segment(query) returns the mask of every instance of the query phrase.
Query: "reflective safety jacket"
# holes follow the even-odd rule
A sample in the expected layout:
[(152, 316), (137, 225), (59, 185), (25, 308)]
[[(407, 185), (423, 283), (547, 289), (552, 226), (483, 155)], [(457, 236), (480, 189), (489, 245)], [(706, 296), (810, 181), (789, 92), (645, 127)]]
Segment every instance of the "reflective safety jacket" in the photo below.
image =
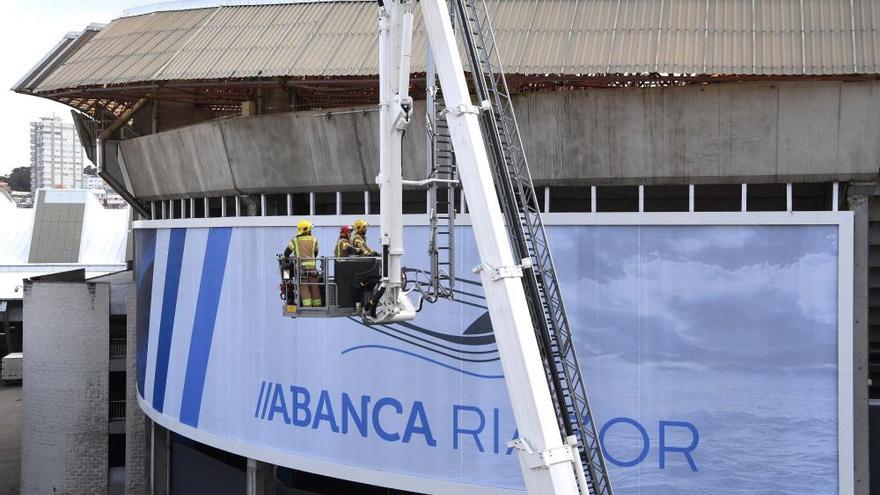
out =
[(367, 245), (366, 241), (365, 236), (358, 233), (355, 233), (352, 239), (352, 244), (358, 255), (365, 256), (371, 256), (377, 254)]
[[(318, 255), (318, 239), (309, 234), (301, 234), (292, 239), (287, 247), (293, 252), (295, 256), (302, 258), (316, 258)], [(312, 270), (316, 269), (316, 259), (308, 259), (301, 262), (301, 267)]]
[(338, 258), (351, 256), (357, 253), (350, 240), (346, 237), (340, 237), (337, 242), (335, 248), (334, 252), (334, 256)]

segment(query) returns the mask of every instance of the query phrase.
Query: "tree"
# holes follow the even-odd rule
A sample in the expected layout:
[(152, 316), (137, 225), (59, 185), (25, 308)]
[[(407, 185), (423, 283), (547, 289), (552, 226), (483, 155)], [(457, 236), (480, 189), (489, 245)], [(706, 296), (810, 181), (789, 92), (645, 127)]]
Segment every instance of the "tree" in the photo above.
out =
[(83, 170), (83, 175), (97, 176), (98, 172), (96, 168), (90, 165), (86, 166)]
[(17, 167), (12, 170), (8, 177), (7, 181), (13, 191), (19, 191), (30, 192), (31, 188), (31, 178), (30, 167)]

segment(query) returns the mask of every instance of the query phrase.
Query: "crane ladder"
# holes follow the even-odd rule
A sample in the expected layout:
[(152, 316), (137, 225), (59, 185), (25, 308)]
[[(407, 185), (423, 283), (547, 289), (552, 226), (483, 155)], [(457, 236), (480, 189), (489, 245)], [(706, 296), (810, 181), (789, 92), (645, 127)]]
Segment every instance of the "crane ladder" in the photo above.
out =
[(427, 173), (429, 179), (437, 179), (441, 181), (430, 183), (428, 189), (428, 210), (431, 234), (428, 254), (431, 266), (431, 283), (426, 295), (431, 303), (440, 298), (454, 300), (455, 266), (455, 226), (456, 212), (455, 195), (458, 176), (454, 152), (445, 115), (442, 95), (429, 51), (428, 67), (426, 76), (427, 96), (426, 123), (427, 130), (428, 168)]
[(577, 437), (577, 448), (591, 495), (611, 495), (612, 491), (593, 415), (590, 408), (584, 380), (576, 355), (571, 331), (532, 180), (526, 159), (509, 91), (502, 67), (485, 0), (455, 0), (456, 13), (477, 96), (481, 102), (489, 102), (491, 109), (481, 113), (481, 122), (494, 170), (496, 186), (517, 259), (531, 259), (532, 269), (524, 271), (523, 281), (548, 379), (554, 399), (561, 430)]

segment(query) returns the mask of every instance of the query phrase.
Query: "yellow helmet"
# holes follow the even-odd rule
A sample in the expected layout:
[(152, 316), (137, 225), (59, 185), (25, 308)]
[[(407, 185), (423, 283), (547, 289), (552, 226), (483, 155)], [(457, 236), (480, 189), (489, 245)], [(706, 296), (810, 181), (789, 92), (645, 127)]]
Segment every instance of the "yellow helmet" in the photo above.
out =
[(310, 221), (306, 220), (301, 220), (297, 225), (297, 229), (299, 234), (306, 234), (311, 232), (312, 228), (312, 224)]
[(355, 230), (359, 231), (365, 229), (368, 225), (366, 221), (362, 219), (357, 219), (354, 223), (353, 225), (355, 229)]

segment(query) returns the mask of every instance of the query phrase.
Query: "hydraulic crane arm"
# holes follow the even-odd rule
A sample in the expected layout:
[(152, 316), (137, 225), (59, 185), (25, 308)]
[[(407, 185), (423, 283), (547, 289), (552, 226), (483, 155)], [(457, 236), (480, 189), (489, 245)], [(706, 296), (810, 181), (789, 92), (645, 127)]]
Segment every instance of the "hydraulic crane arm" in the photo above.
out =
[[(479, 104), (472, 104), (446, 0), (421, 0), (421, 4), (433, 65), (442, 89), (444, 126), (454, 151), (454, 169), (470, 206), (470, 216), (481, 264), (473, 269), (481, 278), (519, 436), (512, 444), (517, 450), (527, 491), (532, 494), (613, 495), (575, 351), (557, 277), (538, 208), (510, 97), (484, 0), (452, 0), (459, 21)], [(373, 309), (365, 318), (368, 323), (387, 323), (415, 318), (415, 311), (402, 285), (402, 184), (401, 165), (401, 142), (411, 118), (412, 100), (408, 93), (412, 34), (412, 0), (380, 0), (380, 173), (377, 179), (381, 192), (383, 274), (370, 302)]]
[(413, 17), (411, 1), (401, 2), (389, 0), (387, 4), (380, 2), (379, 35), (380, 73), (380, 173), (376, 179), (380, 189), (381, 243), (383, 263), (382, 279), (376, 293), (377, 301), (375, 315), (365, 317), (371, 323), (389, 323), (413, 319), (416, 312), (410, 300), (403, 291), (402, 283), (403, 233), (402, 208), (402, 177), (401, 156), (402, 140), (412, 115), (412, 100), (408, 93), (409, 83)]
[[(520, 437), (527, 441), (535, 455), (521, 451), (520, 461), (527, 490), (534, 494), (577, 494), (578, 486), (570, 446), (563, 442), (533, 329), (523, 286), (521, 260), (514, 260), (477, 115), (486, 109), (472, 105), (445, 0), (427, 0), (421, 2), (422, 12), (448, 112), (446, 116), (458, 166), (462, 186), (469, 203), (473, 230), (482, 264), (478, 268), (484, 289), (506, 382)], [(545, 459), (559, 459), (540, 466), (534, 462), (541, 454)]]

